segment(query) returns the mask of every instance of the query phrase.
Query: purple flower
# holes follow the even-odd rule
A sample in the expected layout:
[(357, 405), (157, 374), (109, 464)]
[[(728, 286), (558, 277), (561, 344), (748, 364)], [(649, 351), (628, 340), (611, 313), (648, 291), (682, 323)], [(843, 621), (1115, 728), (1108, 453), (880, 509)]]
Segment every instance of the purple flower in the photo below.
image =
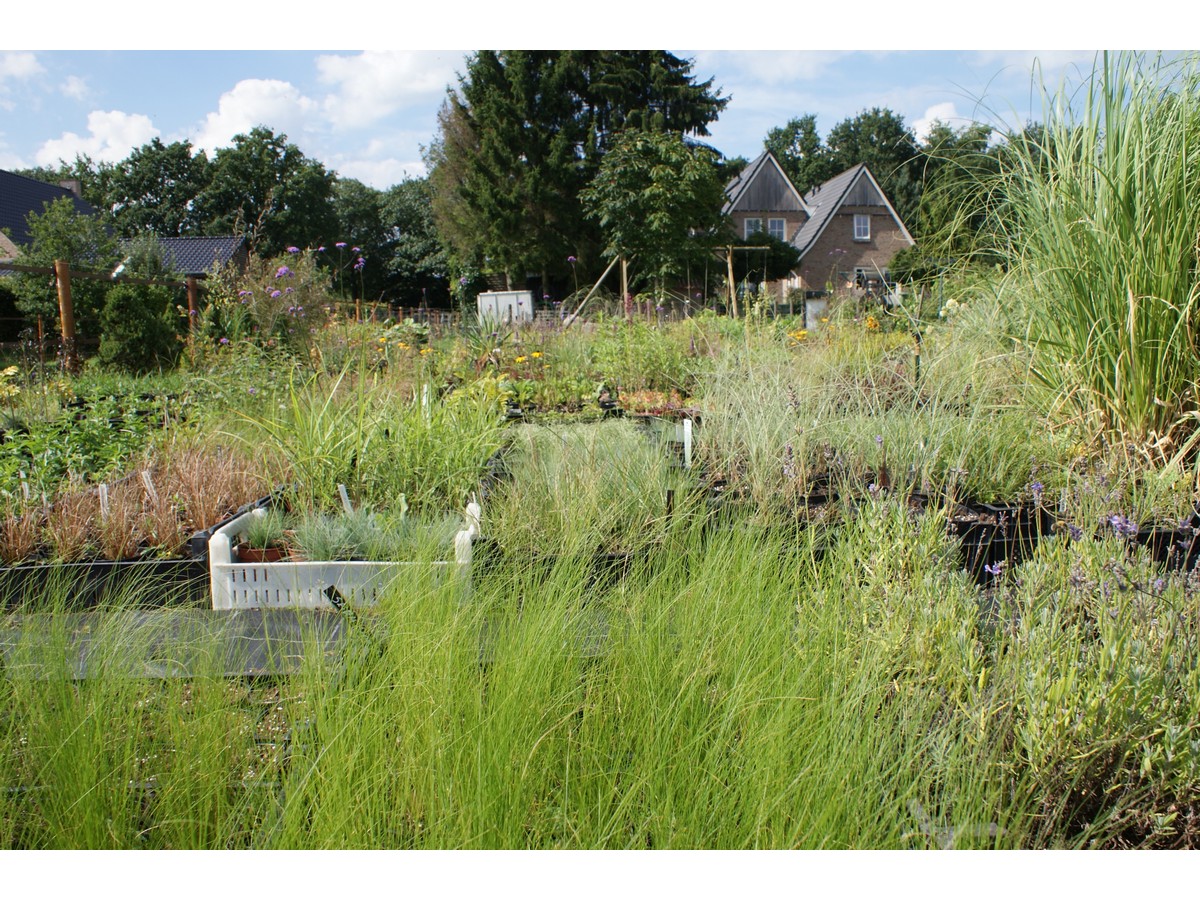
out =
[(568, 263), (574, 265), (577, 261), (575, 256), (572, 255), (567, 258)]
[(284, 292), (286, 294), (290, 294), (294, 293), (294, 288), (290, 287), (287, 287)]
[(1074, 524), (1068, 523), (1067, 528), (1070, 539), (1077, 542), (1083, 538), (1083, 530)]
[(198, 311), (196, 310), (189, 310), (189, 316), (194, 317), (198, 315)]
[(1137, 534), (1138, 528), (1136, 524), (1126, 517), (1119, 514), (1115, 514), (1109, 518), (1109, 523), (1118, 536), (1127, 539), (1131, 538)]
[(353, 267), (356, 270), (362, 270), (365, 265), (365, 261), (363, 257), (359, 256)]
[(247, 297), (252, 295), (252, 291), (248, 290), (242, 290), (237, 293), (239, 298)]
[(255, 395), (258, 393), (256, 388), (252, 386), (248, 388), (248, 393), (251, 395)]
[(327, 249), (323, 245), (318, 247), (315, 252), (323, 252)]
[(882, 435), (875, 435), (875, 441), (878, 447), (883, 447), (884, 439)]
[(229, 339), (226, 337), (221, 337), (219, 341), (219, 344), (223, 345), (227, 345), (229, 343)]
[(270, 297), (274, 299), (282, 296), (282, 292), (279, 290), (274, 290), (270, 293)]
[(1005, 563), (1003, 560), (993, 565), (984, 565), (984, 571), (993, 576), (998, 576), (1002, 573)]
[(300, 252), (299, 248), (295, 246), (290, 246), (286, 248), (287, 252), (291, 254), (296, 254)]
[(280, 278), (290, 276), (293, 272), (285, 265), (279, 267), (276, 272), (274, 277), (277, 279)]
[(344, 249), (347, 245), (347, 243), (343, 241), (344, 242), (339, 242), (335, 243), (335, 247), (339, 249)]
[(464, 276), (459, 278), (459, 282), (460, 286), (466, 286), (469, 280)]
[(353, 246), (355, 247), (351, 247), (352, 254), (353, 253), (359, 253), (361, 252), (361, 248), (357, 246)]

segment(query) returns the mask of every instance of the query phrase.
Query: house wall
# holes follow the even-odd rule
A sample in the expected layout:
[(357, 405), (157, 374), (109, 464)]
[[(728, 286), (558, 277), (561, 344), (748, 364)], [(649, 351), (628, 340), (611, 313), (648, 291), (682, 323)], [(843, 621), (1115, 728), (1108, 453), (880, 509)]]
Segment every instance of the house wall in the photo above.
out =
[(738, 209), (731, 213), (730, 218), (734, 224), (735, 232), (735, 240), (740, 243), (745, 239), (745, 221), (749, 218), (760, 218), (762, 222), (763, 231), (768, 231), (768, 219), (784, 218), (785, 222), (784, 239), (790, 241), (808, 216), (802, 211), (764, 210), (754, 211), (745, 211)]
[[(804, 290), (825, 290), (832, 279), (835, 289), (843, 288), (845, 280), (852, 277), (855, 267), (867, 268), (869, 272), (886, 271), (896, 253), (911, 245), (885, 206), (852, 206), (846, 205), (836, 213), (814, 245), (806, 252), (798, 271)], [(854, 241), (854, 214), (867, 214), (871, 217), (869, 241)]]

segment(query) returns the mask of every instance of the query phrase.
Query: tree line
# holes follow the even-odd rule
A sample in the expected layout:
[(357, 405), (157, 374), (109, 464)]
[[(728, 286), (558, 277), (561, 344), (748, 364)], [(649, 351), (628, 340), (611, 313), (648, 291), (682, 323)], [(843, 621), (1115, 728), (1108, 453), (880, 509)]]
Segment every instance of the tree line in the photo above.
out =
[[(692, 63), (662, 51), (481, 51), (470, 56), (457, 84), (448, 88), (435, 137), (424, 153), (429, 174), (380, 190), (336, 174), (263, 125), (209, 156), (186, 141), (165, 144), (156, 138), (116, 164), (95, 162), (84, 156), (60, 167), (26, 172), (51, 182), (75, 178), (113, 236), (242, 234), (255, 254), (271, 257), (290, 246), (353, 245), (366, 261), (355, 284), (365, 298), (406, 305), (441, 304), (482, 287), (483, 275), (504, 276), (514, 288), (538, 284), (544, 295), (558, 299), (594, 279), (616, 255), (637, 257), (642, 277), (659, 284), (694, 262), (720, 237), (722, 186), (749, 161), (726, 158), (702, 139), (732, 98), (692, 72)], [(990, 187), (1007, 145), (982, 123), (956, 128), (938, 121), (922, 141), (894, 111), (876, 107), (846, 119), (820, 136), (813, 114), (801, 114), (767, 133), (764, 141), (802, 194), (858, 162), (867, 163), (919, 244), (893, 269), (918, 273), (983, 252), (990, 245), (989, 214), (1000, 201)], [(1012, 139), (1037, 139), (1029, 129)]]

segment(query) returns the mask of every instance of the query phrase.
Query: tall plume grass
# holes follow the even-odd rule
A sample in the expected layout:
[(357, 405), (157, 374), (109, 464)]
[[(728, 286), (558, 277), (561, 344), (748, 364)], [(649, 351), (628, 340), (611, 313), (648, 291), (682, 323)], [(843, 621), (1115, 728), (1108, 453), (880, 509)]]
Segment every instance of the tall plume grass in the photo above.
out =
[(1007, 200), (1000, 226), (1009, 254), (1032, 302), (1029, 335), (1040, 353), (1035, 373), (1104, 436), (1134, 445), (1152, 463), (1192, 450), (1197, 435), (1196, 350), (1197, 257), (1200, 222), (1200, 77), (1194, 53), (1169, 62), (1134, 54), (1104, 55), (1080, 94), (1044, 92), (1044, 129), (1013, 139), (1002, 156), (1001, 189)]

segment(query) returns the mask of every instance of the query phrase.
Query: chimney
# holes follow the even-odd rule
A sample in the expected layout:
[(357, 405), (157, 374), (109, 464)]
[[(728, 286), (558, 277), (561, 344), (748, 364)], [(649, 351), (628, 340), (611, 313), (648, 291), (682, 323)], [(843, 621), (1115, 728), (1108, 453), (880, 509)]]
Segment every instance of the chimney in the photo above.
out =
[(82, 199), (82, 182), (78, 178), (59, 181), (59, 186), (68, 190), (77, 198)]

